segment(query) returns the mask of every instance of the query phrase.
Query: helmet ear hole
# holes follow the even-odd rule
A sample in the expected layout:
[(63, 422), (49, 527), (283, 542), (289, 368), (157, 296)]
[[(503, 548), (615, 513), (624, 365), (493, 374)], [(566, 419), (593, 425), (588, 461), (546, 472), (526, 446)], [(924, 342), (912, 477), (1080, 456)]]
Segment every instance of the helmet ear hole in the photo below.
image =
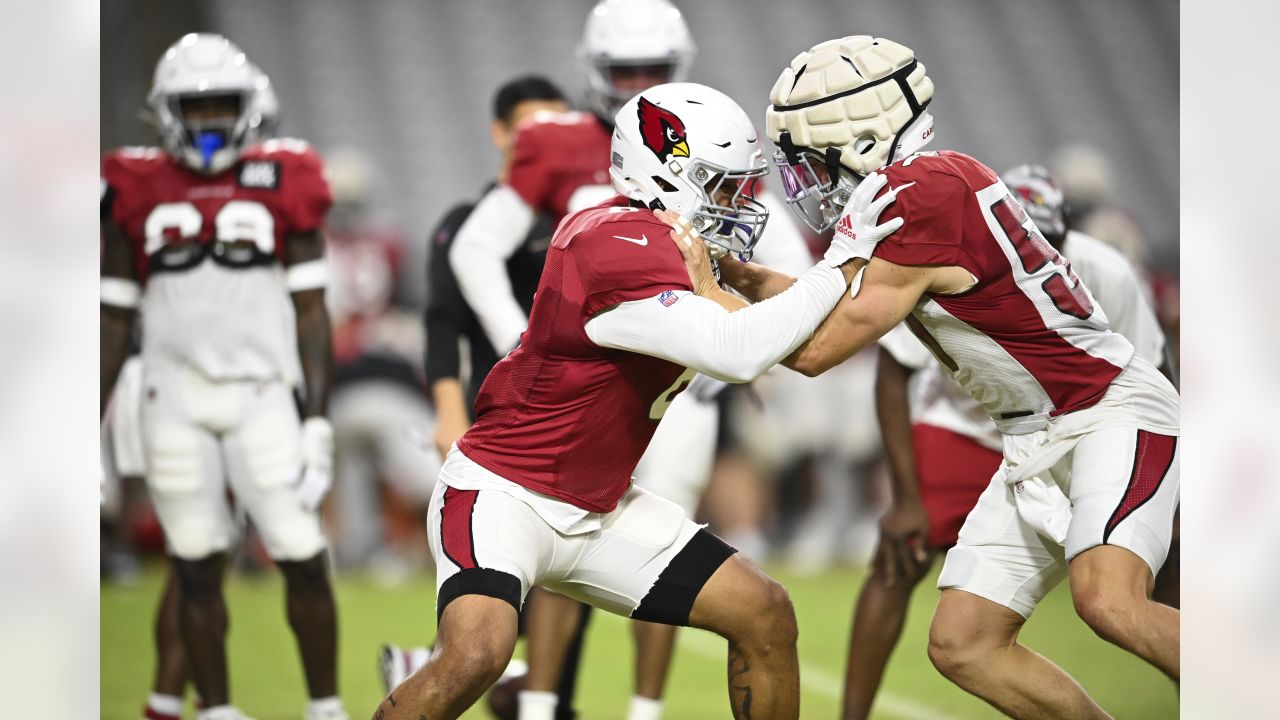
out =
[(876, 143), (876, 138), (872, 135), (863, 135), (856, 139), (854, 144), (854, 148), (857, 153), (864, 155), (870, 152), (874, 147)]
[(673, 193), (674, 192), (678, 192), (678, 189), (672, 184), (660, 176), (654, 175), (650, 178), (657, 186), (665, 192)]

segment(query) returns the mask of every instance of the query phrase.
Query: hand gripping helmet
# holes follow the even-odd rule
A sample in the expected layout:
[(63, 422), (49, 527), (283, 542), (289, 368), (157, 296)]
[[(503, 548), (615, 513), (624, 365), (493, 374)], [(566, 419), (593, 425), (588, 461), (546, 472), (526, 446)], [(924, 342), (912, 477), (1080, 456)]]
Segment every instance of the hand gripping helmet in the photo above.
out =
[(729, 97), (711, 88), (693, 83), (675, 83), (656, 86), (630, 99), (617, 114), (612, 138), (610, 171), (613, 187), (619, 194), (653, 208), (678, 212), (705, 239), (714, 258), (732, 252), (747, 260), (767, 223), (768, 211), (754, 199), (755, 181), (769, 172), (756, 132), (746, 113)]
[(921, 149), (933, 136), (932, 117), (925, 111), (933, 96), (933, 84), (911, 50), (887, 39), (864, 36), (850, 36), (821, 43), (795, 57), (774, 84), (766, 114), (766, 131), (779, 149), (775, 156), (788, 201), (803, 221), (819, 233), (833, 227), (857, 183), (868, 174)]
[(1065, 204), (1064, 194), (1058, 183), (1043, 165), (1025, 164), (1011, 169), (1002, 174), (1001, 179), (1017, 201), (1021, 204), (1042, 234), (1051, 237), (1061, 237), (1066, 233)]
[[(157, 121), (166, 150), (185, 165), (199, 172), (214, 174), (229, 168), (237, 159), (244, 148), (261, 138), (264, 121), (270, 126), (273, 117), (269, 106), (274, 94), (269, 88), (269, 80), (245, 55), (241, 49), (220, 34), (194, 33), (185, 36), (168, 48), (156, 66), (153, 83), (147, 102)], [(229, 111), (219, 117), (200, 117), (192, 109), (202, 99), (225, 99)]]
[(592, 108), (604, 118), (610, 117), (641, 88), (621, 88), (614, 81), (613, 73), (648, 66), (665, 66), (665, 76), (653, 83), (684, 81), (695, 54), (695, 47), (680, 10), (666, 0), (601, 0), (594, 7), (586, 22), (577, 51), (578, 60), (584, 65), (588, 80), (588, 100)]

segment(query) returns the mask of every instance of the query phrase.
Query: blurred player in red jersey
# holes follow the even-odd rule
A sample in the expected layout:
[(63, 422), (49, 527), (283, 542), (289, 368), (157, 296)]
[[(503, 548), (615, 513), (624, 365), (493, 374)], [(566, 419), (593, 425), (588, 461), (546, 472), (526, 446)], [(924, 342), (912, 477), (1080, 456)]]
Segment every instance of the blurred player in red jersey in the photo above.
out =
[[(1176, 680), (1179, 675), (1179, 611), (1150, 600), (1151, 586), (1167, 555), (1178, 497), (1178, 395), (1167, 379), (1122, 336), (1109, 330), (1107, 317), (1069, 265), (1045, 239), (996, 174), (974, 159), (956, 152), (918, 152), (934, 135), (928, 108), (934, 86), (910, 49), (883, 38), (855, 36), (825, 42), (797, 56), (772, 89), (766, 129), (780, 148), (776, 159), (790, 203), (806, 223), (839, 239), (859, 232), (848, 202), (880, 171), (894, 189), (911, 188), (886, 214), (904, 222), (900, 231), (877, 245), (856, 298), (847, 298), (785, 363), (806, 374), (819, 374), (871, 344), (903, 320), (994, 421), (1002, 436), (1003, 460), (947, 555), (938, 585), (944, 589), (931, 629), (929, 654), (936, 667), (951, 680), (1014, 717), (1090, 718), (1107, 716), (1072, 677), (1017, 641), (1020, 628), (1041, 598), (1068, 574), (1077, 612), (1100, 636), (1140, 656)], [(791, 277), (730, 259), (720, 265), (725, 279), (747, 297), (761, 301), (792, 285)]]
[[(911, 594), (942, 552), (955, 545), (962, 523), (1002, 460), (1000, 432), (980, 404), (962, 389), (904, 324), (881, 337), (876, 382), (877, 413), (892, 480), (893, 500), (881, 521), (881, 535), (869, 575), (858, 598), (850, 640), (842, 719), (868, 718), (887, 661), (900, 636)], [(1164, 336), (1151, 306), (1145, 301), (1140, 278), (1124, 256), (1102, 242), (1068, 227), (1063, 194), (1056, 181), (1041, 166), (1023, 165), (1003, 173), (1002, 180), (1050, 244), (1063, 253), (1105, 311), (1111, 328), (1133, 343), (1136, 352), (1169, 375)], [(1160, 591), (1172, 579), (1163, 571), (1157, 575), (1157, 598), (1163, 600)], [(1163, 596), (1176, 596), (1176, 588)]]
[[(489, 191), (460, 228), (449, 252), (449, 262), (468, 306), (475, 312), (492, 347), (501, 355), (512, 349), (528, 322), (507, 269), (537, 219), (550, 218), (553, 228), (567, 213), (587, 207), (614, 194), (608, 184), (609, 136), (617, 109), (637, 93), (661, 83), (684, 80), (695, 56), (695, 43), (680, 11), (668, 0), (600, 0), (588, 15), (576, 54), (587, 77), (590, 112), (540, 112), (522, 122), (516, 133), (512, 158), (504, 180)], [(711, 472), (719, 414), (714, 397), (724, 385), (702, 375), (673, 404), (635, 472), (638, 484), (675, 502), (692, 515)], [(561, 659), (581, 635), (581, 605), (536, 591), (529, 602), (529, 670), (520, 696), (522, 720), (547, 720), (572, 717), (571, 709), (559, 705), (554, 690), (561, 680)], [(628, 720), (657, 720), (661, 715), (661, 699), (674, 647), (675, 628), (638, 622), (632, 624), (636, 645), (636, 678)], [(801, 236), (788, 217), (774, 221), (758, 261), (793, 274), (804, 271), (811, 261)], [(768, 206), (775, 197), (765, 194), (761, 197)]]
[[(165, 148), (124, 148), (103, 157), (103, 224), (101, 378), (103, 407), (119, 372), (137, 315), (141, 313), (144, 398), (141, 411), (148, 487), (164, 530), (179, 586), (179, 626), (202, 708), (199, 720), (235, 720), (245, 717), (229, 702), (224, 639), (228, 622), (221, 587), (227, 555), (237, 530), (226, 497), (228, 487), (254, 523), (285, 577), (289, 620), (298, 641), (311, 700), (304, 713), (307, 720), (347, 719), (336, 692), (336, 613), (317, 509), (330, 484), (333, 436), (325, 416), (332, 361), (329, 321), (324, 305), (325, 266), (320, 228), (331, 201), (320, 158), (301, 140), (255, 142), (264, 130), (263, 94), (268, 81), (234, 44), (215, 34), (191, 34), (174, 44), (159, 61), (148, 103), (160, 126)], [(303, 387), (302, 419), (292, 391), (296, 383)]]
[[(429, 530), (437, 565), (439, 631), (432, 658), (385, 698), (375, 716), (386, 719), (457, 718), (501, 674), (514, 650), (517, 611), (530, 587), (538, 585), (611, 612), (654, 622), (702, 627), (729, 639), (729, 697), (736, 717), (797, 718), (799, 682), (794, 612), (784, 589), (730, 547), (685, 517), (678, 505), (632, 485), (632, 472), (665, 411), (698, 371), (728, 382), (748, 382), (799, 346), (846, 292), (866, 256), (899, 223), (874, 224), (895, 193), (872, 203), (878, 183), (870, 182), (849, 204), (857, 212), (860, 237), (836, 239), (823, 260), (770, 302), (749, 306), (711, 281), (693, 286), (681, 258), (707, 258), (702, 244), (688, 239), (694, 227), (722, 254), (749, 256), (769, 214), (750, 197), (753, 182), (767, 171), (755, 132), (745, 113), (724, 95), (701, 85), (677, 83), (646, 90), (620, 109), (611, 146), (611, 177), (620, 196), (566, 218), (554, 235), (527, 328), (516, 347), (489, 373), (476, 404), (477, 420), (446, 459), (431, 507)], [(649, 210), (682, 230), (674, 244), (669, 227)]]

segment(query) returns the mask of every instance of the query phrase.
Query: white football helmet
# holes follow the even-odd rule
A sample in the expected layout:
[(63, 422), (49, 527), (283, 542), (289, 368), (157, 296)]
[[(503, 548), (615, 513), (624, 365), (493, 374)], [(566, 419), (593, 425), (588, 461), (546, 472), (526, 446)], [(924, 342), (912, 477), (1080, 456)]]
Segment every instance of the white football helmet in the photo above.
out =
[(789, 204), (806, 224), (820, 233), (835, 225), (856, 184), (866, 175), (919, 150), (933, 138), (933, 121), (926, 109), (933, 96), (933, 83), (910, 49), (892, 41), (863, 35), (826, 41), (798, 55), (782, 73), (772, 89), (766, 115), (766, 131), (779, 149), (775, 156)]
[(669, 0), (600, 0), (593, 8), (586, 22), (577, 51), (578, 59), (583, 65), (588, 77), (588, 101), (594, 110), (606, 118), (612, 117), (623, 104), (645, 87), (620, 86), (614, 77), (614, 73), (664, 68), (655, 81), (648, 84), (683, 82), (697, 50), (681, 13)]
[(1034, 164), (1024, 164), (1008, 170), (1001, 175), (1001, 180), (1032, 219), (1039, 230), (1047, 236), (1059, 238), (1066, 233), (1065, 200), (1063, 191), (1055, 178), (1043, 166)]
[[(264, 124), (270, 125), (275, 114), (270, 105), (274, 95), (268, 78), (248, 59), (240, 48), (221, 35), (206, 33), (191, 33), (168, 48), (157, 64), (153, 83), (147, 102), (158, 124), (166, 150), (191, 169), (212, 175), (227, 169), (236, 161), (244, 148), (261, 138)], [(236, 109), (232, 117), (209, 120), (184, 117), (183, 105), (198, 98), (234, 98)]]
[(756, 180), (769, 172), (757, 135), (749, 117), (731, 98), (709, 87), (693, 83), (672, 83), (649, 88), (629, 100), (616, 115), (611, 147), (611, 178), (615, 191), (652, 209), (664, 209), (681, 214), (707, 243), (713, 258), (732, 252), (748, 260), (767, 222), (768, 210), (753, 198)]

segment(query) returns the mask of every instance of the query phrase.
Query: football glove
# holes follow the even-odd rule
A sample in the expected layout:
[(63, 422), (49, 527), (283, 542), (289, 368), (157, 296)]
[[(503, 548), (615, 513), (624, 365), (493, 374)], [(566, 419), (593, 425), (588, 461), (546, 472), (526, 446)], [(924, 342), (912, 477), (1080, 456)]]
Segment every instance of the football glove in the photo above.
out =
[(831, 244), (824, 255), (824, 261), (833, 267), (837, 267), (855, 258), (861, 258), (869, 260), (877, 244), (883, 239), (901, 227), (904, 221), (900, 216), (879, 225), (879, 215), (895, 200), (898, 193), (914, 184), (910, 183), (891, 189), (877, 200), (876, 195), (888, 182), (887, 177), (874, 171), (858, 184), (836, 224)]
[(326, 418), (318, 416), (306, 418), (302, 426), (302, 450), (304, 466), (295, 490), (304, 507), (310, 511), (316, 511), (332, 486), (332, 472), (334, 447), (332, 426)]

